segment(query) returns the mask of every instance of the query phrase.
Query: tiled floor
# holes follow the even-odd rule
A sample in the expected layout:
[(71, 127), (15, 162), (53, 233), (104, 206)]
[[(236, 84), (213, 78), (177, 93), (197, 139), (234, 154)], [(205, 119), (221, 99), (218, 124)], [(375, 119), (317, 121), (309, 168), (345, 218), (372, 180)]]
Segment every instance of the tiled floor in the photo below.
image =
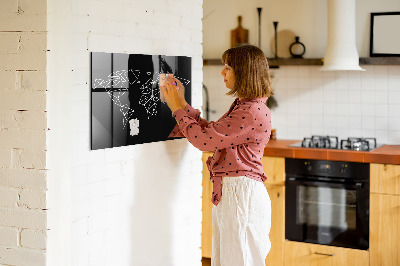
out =
[(202, 266), (211, 266), (211, 259), (209, 258), (204, 258), (203, 256), (202, 261)]

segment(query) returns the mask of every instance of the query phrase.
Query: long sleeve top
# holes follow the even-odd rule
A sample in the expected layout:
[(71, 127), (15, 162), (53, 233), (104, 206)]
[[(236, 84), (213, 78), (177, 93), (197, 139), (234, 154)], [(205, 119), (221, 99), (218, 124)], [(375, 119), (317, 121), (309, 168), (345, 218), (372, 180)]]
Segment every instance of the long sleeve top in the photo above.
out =
[(267, 97), (252, 99), (242, 99), (236, 98), (227, 112), (216, 122), (210, 122), (200, 117), (200, 111), (188, 105), (183, 109), (176, 110), (173, 114), (179, 124), (172, 131), (171, 136), (185, 136), (192, 145), (202, 151), (214, 151), (214, 155), (209, 157), (206, 163), (208, 168), (213, 185), (212, 203), (217, 206), (220, 201), (222, 194), (221, 181), (224, 176), (245, 176), (263, 182), (267, 179), (261, 161), (263, 155), (264, 149), (268, 142), (270, 137), (271, 123), (270, 111), (266, 105)]

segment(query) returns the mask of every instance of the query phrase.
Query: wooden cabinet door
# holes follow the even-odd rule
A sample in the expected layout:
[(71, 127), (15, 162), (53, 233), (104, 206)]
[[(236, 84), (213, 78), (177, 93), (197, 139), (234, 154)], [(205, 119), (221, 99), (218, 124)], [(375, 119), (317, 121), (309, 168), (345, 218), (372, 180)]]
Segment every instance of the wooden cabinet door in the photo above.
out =
[(380, 164), (374, 164), (370, 163), (370, 189), (371, 193), (379, 193), (396, 195), (400, 195), (400, 165)]
[(370, 256), (371, 266), (391, 266), (400, 265), (400, 196), (394, 195), (390, 195), (376, 194), (372, 193), (370, 197)]
[(313, 244), (290, 241), (286, 240), (284, 244), (285, 246), (285, 260), (284, 265), (287, 266), (369, 266), (369, 255), (368, 251), (345, 248)]
[(264, 156), (261, 161), (263, 166), (264, 171), (268, 178), (267, 179), (265, 183), (267, 184), (280, 185), (284, 185), (285, 183), (285, 158), (281, 157), (276, 157)]
[(265, 184), (271, 201), (271, 228), (269, 236), (271, 243), (271, 249), (268, 254), (266, 258), (266, 266), (278, 266), (283, 265), (284, 236), (285, 232), (285, 225), (284, 221), (285, 215), (284, 209), (285, 211), (285, 186), (277, 186)]
[(210, 181), (210, 175), (206, 163), (208, 157), (214, 154), (210, 152), (204, 152), (202, 157), (203, 165), (203, 179), (202, 184), (203, 188), (202, 197), (202, 240), (201, 238), (202, 246), (202, 257), (211, 258), (212, 250), (212, 207), (213, 205), (211, 201), (212, 191), (212, 184)]

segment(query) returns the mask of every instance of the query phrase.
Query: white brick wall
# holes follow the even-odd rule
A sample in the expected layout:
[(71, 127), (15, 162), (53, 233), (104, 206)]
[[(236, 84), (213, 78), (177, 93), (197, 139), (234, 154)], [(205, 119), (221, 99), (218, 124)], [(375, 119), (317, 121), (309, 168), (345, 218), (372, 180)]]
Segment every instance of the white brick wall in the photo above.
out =
[(46, 233), (47, 226), (46, 197), (46, 132), (47, 128), (46, 111), (46, 51), (47, 47), (46, 20), (46, 1), (15, 1), (7, 0), (0, 3), (0, 116), (0, 265), (45, 265)]
[[(47, 59), (48, 113), (47, 152), (48, 184), (47, 202), (48, 214), (47, 264), (60, 266), (81, 265), (158, 265), (201, 265), (201, 184), (202, 178), (201, 153), (183, 139), (102, 150), (90, 151), (90, 89), (88, 84), (90, 69), (89, 52), (139, 53), (192, 56), (192, 92), (193, 106), (201, 107), (202, 61), (202, 0), (156, 0), (144, 1), (120, 0), (116, 1), (72, 0), (67, 1), (49, 1), (48, 6), (48, 55)], [(29, 202), (33, 205), (40, 206), (40, 202)]]

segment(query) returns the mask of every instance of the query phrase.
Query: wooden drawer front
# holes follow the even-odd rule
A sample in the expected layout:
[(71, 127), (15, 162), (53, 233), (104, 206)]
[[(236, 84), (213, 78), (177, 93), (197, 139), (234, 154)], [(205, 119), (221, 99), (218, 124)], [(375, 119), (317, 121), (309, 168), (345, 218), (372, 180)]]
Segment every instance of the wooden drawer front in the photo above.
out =
[(374, 164), (370, 163), (370, 191), (374, 193), (390, 194), (395, 195), (400, 195), (400, 165), (380, 164)]
[(365, 266), (369, 265), (369, 255), (368, 251), (359, 250), (344, 248), (312, 244), (289, 241), (285, 240), (285, 247), (284, 255), (285, 259), (285, 266), (355, 266)]
[(203, 188), (202, 197), (202, 240), (201, 238), (202, 246), (202, 257), (211, 258), (212, 252), (212, 207), (213, 205), (211, 201), (212, 191), (212, 182), (210, 182), (210, 175), (206, 163), (208, 157), (214, 154), (211, 152), (204, 152), (202, 157), (203, 165), (203, 180), (202, 184)]
[(285, 225), (284, 220), (285, 214), (284, 210), (285, 202), (285, 186), (277, 186), (265, 184), (271, 201), (271, 228), (269, 236), (271, 243), (271, 249), (268, 254), (266, 258), (266, 266), (272, 266), (283, 265), (284, 236)]
[(394, 195), (371, 194), (370, 203), (370, 254), (371, 266), (389, 266), (400, 265), (400, 196)]
[(284, 185), (285, 181), (285, 158), (281, 157), (276, 157), (264, 156), (262, 159), (263, 168), (268, 178), (267, 179), (265, 183), (267, 184), (280, 185)]

